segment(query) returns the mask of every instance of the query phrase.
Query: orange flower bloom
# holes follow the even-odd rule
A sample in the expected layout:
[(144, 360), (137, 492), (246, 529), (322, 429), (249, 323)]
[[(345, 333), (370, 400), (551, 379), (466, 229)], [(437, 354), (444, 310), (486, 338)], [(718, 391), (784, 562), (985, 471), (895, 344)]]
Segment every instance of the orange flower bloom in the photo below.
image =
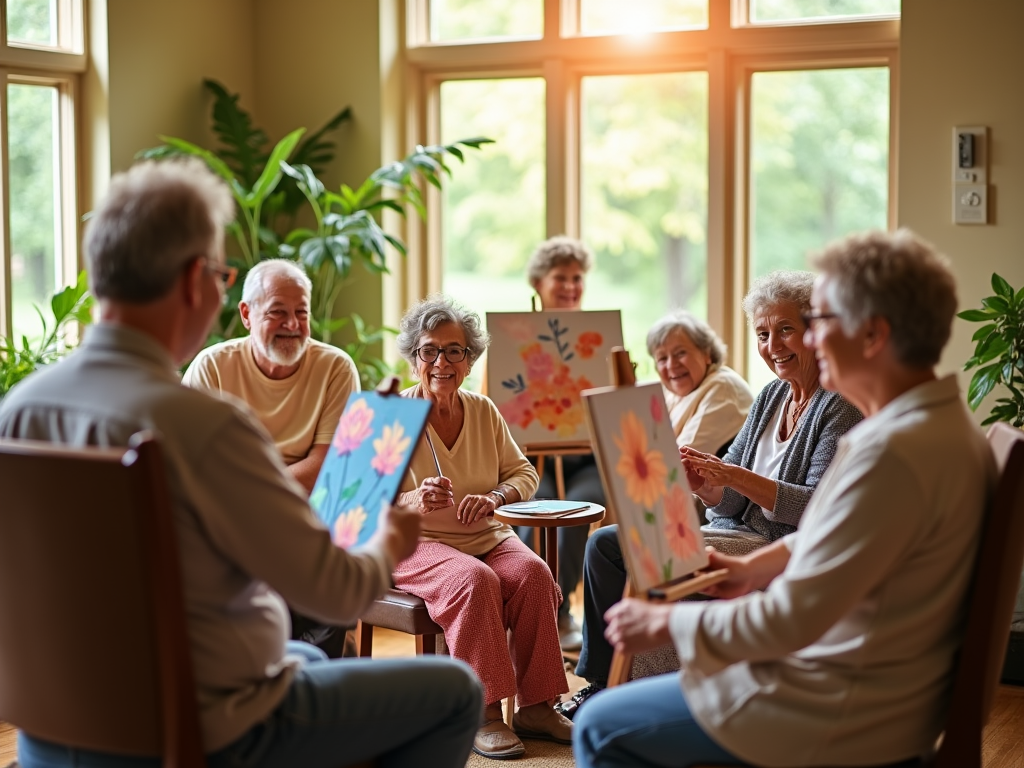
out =
[(371, 465), (381, 476), (393, 474), (401, 463), (405, 453), (411, 442), (411, 438), (404, 435), (404, 427), (396, 420), (392, 426), (384, 425), (381, 437), (374, 440), (373, 444), (376, 454), (371, 461)]
[(372, 434), (371, 423), (374, 416), (374, 411), (370, 409), (365, 400), (359, 399), (353, 405), (342, 417), (333, 439), (333, 444), (338, 454), (343, 455), (349, 454), (360, 446), (364, 440)]
[(655, 560), (648, 548), (644, 546), (638, 531), (634, 526), (629, 526), (629, 539), (630, 547), (639, 563), (641, 570), (646, 581), (645, 587), (655, 586), (662, 582)]
[(339, 516), (334, 525), (332, 538), (335, 544), (342, 548), (348, 548), (354, 545), (358, 539), (363, 526), (366, 522), (367, 516), (361, 505)]
[(673, 484), (670, 488), (665, 500), (665, 515), (666, 519), (664, 530), (669, 546), (674, 553), (684, 560), (688, 559), (698, 551), (697, 537), (693, 527), (696, 518), (691, 517), (690, 511), (692, 503), (687, 495), (679, 485)]
[(665, 493), (668, 472), (662, 454), (656, 450), (648, 450), (648, 441), (644, 426), (634, 412), (628, 411), (621, 418), (622, 437), (614, 436), (614, 442), (621, 452), (616, 468), (617, 473), (626, 480), (626, 493), (632, 501), (648, 509), (652, 508)]

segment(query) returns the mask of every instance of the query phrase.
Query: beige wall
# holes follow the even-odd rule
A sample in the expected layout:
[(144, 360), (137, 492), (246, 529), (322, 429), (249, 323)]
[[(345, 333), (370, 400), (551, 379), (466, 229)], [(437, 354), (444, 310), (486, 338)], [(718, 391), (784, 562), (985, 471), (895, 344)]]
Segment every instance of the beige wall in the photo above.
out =
[(209, 76), (242, 93), (242, 104), (254, 109), (254, 51), (252, 0), (177, 0), (171, 5), (154, 0), (95, 0), (90, 4), (91, 64), (82, 84), (88, 117), (84, 144), (96, 163), (88, 169), (86, 211), (111, 174), (129, 166), (138, 150), (159, 144), (158, 134), (177, 136), (206, 145), (213, 143), (209, 128), (210, 103), (202, 87), (202, 79)]
[[(378, 2), (374, 0), (255, 0), (255, 51), (254, 78), (260, 123), (275, 139), (300, 126), (315, 131), (346, 105), (352, 108), (352, 117), (332, 138), (336, 143), (337, 159), (321, 177), (329, 189), (335, 189), (343, 182), (355, 187), (384, 162), (381, 151), (381, 91), (380, 84)], [(374, 326), (381, 322), (381, 278), (362, 273), (340, 295), (338, 309), (342, 313), (356, 312)], [(344, 330), (340, 335), (342, 341), (349, 338)]]
[[(899, 224), (912, 228), (938, 246), (952, 260), (958, 282), (961, 309), (979, 305), (982, 297), (992, 294), (989, 281), (992, 271), (998, 272), (1017, 288), (1024, 286), (1024, 3), (1017, 0), (903, 0), (900, 61)], [(952, 128), (957, 125), (988, 125), (992, 152), (989, 166), (990, 202), (988, 226), (954, 226), (951, 220), (951, 160)], [(980, 326), (958, 320), (941, 366), (945, 372), (959, 370), (972, 351), (971, 334)], [(989, 411), (988, 401), (979, 410), (979, 419)], [(962, 374), (961, 379), (965, 392), (970, 374)]]

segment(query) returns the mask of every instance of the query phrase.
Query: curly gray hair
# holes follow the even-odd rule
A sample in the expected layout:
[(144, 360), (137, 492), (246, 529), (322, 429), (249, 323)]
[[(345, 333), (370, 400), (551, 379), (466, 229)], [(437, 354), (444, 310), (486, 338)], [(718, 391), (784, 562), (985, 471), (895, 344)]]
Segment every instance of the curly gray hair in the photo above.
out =
[(527, 273), (529, 284), (535, 288), (548, 273), (556, 267), (572, 263), (577, 263), (585, 274), (593, 266), (593, 256), (591, 252), (581, 241), (563, 235), (559, 235), (548, 239), (539, 245), (530, 258), (527, 264)]
[(945, 259), (928, 243), (906, 228), (895, 232), (871, 231), (852, 235), (827, 246), (812, 262), (821, 272), (821, 286), (845, 333), (852, 334), (869, 317), (883, 317), (889, 322), (893, 347), (897, 357), (903, 364), (913, 368), (929, 368), (938, 363), (942, 350), (948, 341), (957, 304), (955, 280)]
[(811, 306), (811, 298), (815, 277), (814, 272), (799, 270), (776, 270), (756, 279), (743, 299), (742, 307), (748, 319), (752, 324), (756, 317), (783, 303), (791, 303), (796, 305), (802, 314), (809, 313)]
[(196, 158), (144, 162), (114, 176), (108, 192), (88, 222), (83, 247), (91, 291), (99, 298), (138, 304), (150, 302), (167, 294), (185, 264), (197, 257), (212, 255), (220, 245), (225, 227), (235, 216), (235, 202), (227, 185)]
[(478, 315), (458, 304), (448, 296), (438, 294), (426, 298), (410, 308), (403, 317), (400, 323), (400, 331), (396, 343), (399, 353), (415, 369), (417, 364), (415, 352), (424, 333), (431, 332), (441, 325), (451, 323), (459, 325), (465, 334), (468, 351), (467, 358), (471, 367), (487, 348), (490, 340), (489, 335), (482, 325)]
[(709, 355), (712, 364), (720, 364), (724, 361), (727, 351), (727, 347), (710, 325), (686, 311), (678, 310), (656, 321), (647, 334), (647, 349), (650, 356), (654, 357), (656, 348), (664, 344), (674, 332), (683, 332), (699, 350)]

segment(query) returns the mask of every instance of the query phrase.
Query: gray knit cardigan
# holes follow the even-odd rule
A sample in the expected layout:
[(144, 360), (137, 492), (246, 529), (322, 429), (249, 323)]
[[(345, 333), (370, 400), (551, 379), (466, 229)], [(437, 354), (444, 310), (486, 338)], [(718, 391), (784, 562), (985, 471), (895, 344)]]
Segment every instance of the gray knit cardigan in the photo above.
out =
[[(773, 541), (794, 531), (815, 489), (834, 457), (839, 439), (863, 418), (861, 412), (836, 393), (819, 388), (812, 398), (785, 453), (779, 470), (775, 508), (767, 513), (761, 507), (727, 486), (721, 502), (706, 511), (710, 527), (730, 529), (744, 524)], [(782, 406), (790, 392), (789, 383), (776, 379), (759, 393), (744, 423), (723, 461), (751, 470), (760, 437), (766, 428), (770, 428), (778, 408)]]

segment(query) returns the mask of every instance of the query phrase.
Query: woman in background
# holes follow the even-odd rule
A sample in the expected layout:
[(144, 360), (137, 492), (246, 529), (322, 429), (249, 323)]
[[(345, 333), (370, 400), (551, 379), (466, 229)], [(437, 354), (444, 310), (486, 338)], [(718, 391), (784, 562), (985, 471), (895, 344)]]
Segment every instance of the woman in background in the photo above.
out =
[[(580, 310), (585, 284), (585, 277), (593, 263), (593, 255), (580, 241), (564, 236), (556, 236), (541, 243), (532, 255), (527, 265), (528, 280), (536, 293), (534, 305), (539, 301), (541, 310)], [(582, 634), (570, 611), (569, 597), (580, 582), (589, 527), (585, 526), (571, 526), (558, 528), (558, 583), (564, 597), (558, 613), (560, 647), (564, 651), (578, 651), (582, 644)], [(605, 505), (605, 496), (598, 469), (592, 454), (562, 456), (562, 466), (566, 499)], [(557, 498), (555, 459), (549, 456), (545, 458), (541, 480), (536, 493), (537, 498)], [(535, 528), (519, 525), (517, 532), (524, 543), (532, 547)]]

